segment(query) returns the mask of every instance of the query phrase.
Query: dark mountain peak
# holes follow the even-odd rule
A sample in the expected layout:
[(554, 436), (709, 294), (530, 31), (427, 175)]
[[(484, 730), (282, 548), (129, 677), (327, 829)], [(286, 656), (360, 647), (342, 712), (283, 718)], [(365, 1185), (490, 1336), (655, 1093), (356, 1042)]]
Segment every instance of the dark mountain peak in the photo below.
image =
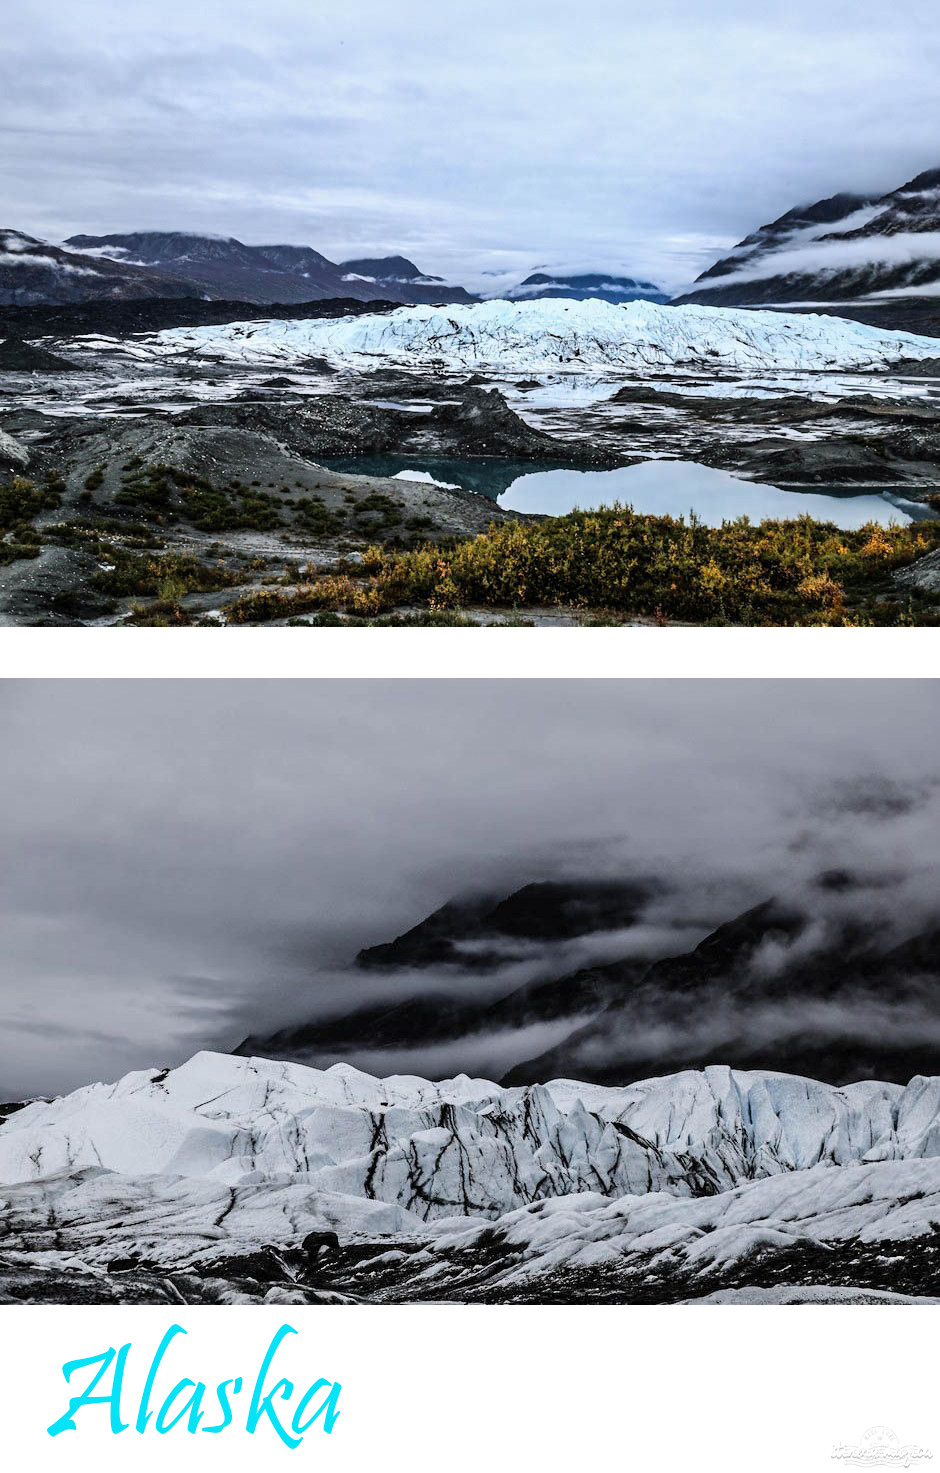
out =
[(654, 888), (648, 881), (587, 881), (535, 881), (502, 898), (487, 895), (452, 900), (393, 941), (360, 951), (355, 962), (363, 968), (423, 967), (446, 964), (473, 967), (493, 966), (504, 958), (505, 947), (500, 951), (499, 938), (541, 943), (572, 939), (595, 932), (621, 929), (633, 924)]
[(732, 961), (737, 962), (767, 941), (778, 940), (785, 943), (791, 941), (803, 931), (807, 924), (807, 915), (775, 898), (769, 898), (722, 925), (703, 939), (694, 949), (693, 956), (707, 959), (709, 963)]
[[(375, 258), (356, 258), (345, 260), (339, 267), (344, 279), (367, 289), (371, 288), (405, 302), (422, 304), (469, 303), (478, 299), (461, 287), (449, 285), (443, 278), (424, 273), (413, 261), (400, 255)], [(357, 277), (363, 278), (361, 284), (356, 282)]]
[(133, 231), (100, 235), (81, 234), (70, 237), (63, 244), (82, 250), (114, 251), (130, 260), (152, 265), (173, 264), (179, 262), (250, 260), (250, 248), (233, 237), (226, 237), (182, 231)]
[(600, 288), (606, 283), (614, 283), (625, 288), (641, 288), (651, 290), (658, 290), (654, 283), (639, 280), (610, 273), (590, 273), (566, 274), (535, 272), (523, 280), (522, 286), (546, 284), (563, 284), (583, 289)]
[(904, 195), (910, 193), (921, 193), (930, 190), (940, 190), (940, 167), (923, 171), (898, 189), (895, 195)]
[(53, 250), (46, 242), (16, 229), (7, 227), (0, 227), (0, 248), (8, 251), (18, 249), (26, 246), (33, 247), (41, 247), (47, 250)]
[(340, 269), (321, 253), (306, 245), (274, 244), (251, 248), (257, 257), (261, 257), (283, 270), (309, 271), (312, 267), (334, 274)]
[(759, 228), (757, 236), (767, 233), (783, 233), (809, 225), (833, 223), (846, 218), (858, 210), (876, 202), (879, 196), (841, 192), (810, 204), (803, 204), (788, 211), (776, 220)]
[(342, 269), (348, 272), (373, 277), (377, 280), (418, 281), (439, 281), (443, 278), (429, 276), (420, 270), (414, 262), (400, 255), (391, 255), (386, 257), (376, 258), (357, 258), (340, 262)]

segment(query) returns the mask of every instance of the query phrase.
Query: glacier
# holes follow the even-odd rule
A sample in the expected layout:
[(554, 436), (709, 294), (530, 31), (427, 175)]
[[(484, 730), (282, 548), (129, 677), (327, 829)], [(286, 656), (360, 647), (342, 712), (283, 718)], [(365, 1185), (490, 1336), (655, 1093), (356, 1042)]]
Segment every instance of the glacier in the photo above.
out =
[(434, 1082), (407, 1075), (380, 1079), (343, 1064), (324, 1070), (278, 1061), (202, 1052), (177, 1069), (141, 1071), (17, 1109), (0, 1126), (0, 1271), (107, 1275), (114, 1266), (145, 1265), (149, 1272), (217, 1275), (220, 1262), (264, 1253), (287, 1276), (302, 1274), (300, 1247), (309, 1233), (333, 1233), (349, 1258), (345, 1286), (366, 1297), (490, 1296), (586, 1274), (721, 1274), (762, 1254), (908, 1242), (932, 1247), (940, 1217), (940, 1078), (915, 1078), (906, 1086), (867, 1081), (839, 1088), (796, 1076), (715, 1066), (613, 1088), (562, 1080), (513, 1089), (465, 1076)]
[(657, 304), (641, 300), (619, 305), (600, 300), (552, 299), (514, 302), (499, 300), (467, 305), (405, 307), (386, 313), (322, 320), (264, 320), (195, 328), (168, 329), (144, 341), (150, 354), (176, 355), (181, 353), (244, 364), (293, 364), (312, 356), (359, 369), (373, 367), (377, 359), (412, 368), (557, 373), (619, 373), (655, 370), (782, 372), (882, 369), (903, 360), (924, 361), (937, 358), (937, 339), (874, 328), (854, 321), (813, 314)]

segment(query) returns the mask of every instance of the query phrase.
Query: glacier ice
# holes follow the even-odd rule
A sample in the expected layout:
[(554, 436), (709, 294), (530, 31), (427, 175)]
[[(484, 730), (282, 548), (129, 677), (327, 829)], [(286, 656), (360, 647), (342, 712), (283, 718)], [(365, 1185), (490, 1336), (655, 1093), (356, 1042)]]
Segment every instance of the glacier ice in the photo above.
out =
[(323, 320), (263, 320), (206, 327), (169, 329), (147, 340), (148, 355), (191, 353), (234, 362), (284, 364), (315, 356), (362, 368), (373, 366), (377, 358), (410, 367), (563, 373), (690, 369), (783, 372), (883, 368), (902, 359), (925, 360), (937, 357), (936, 339), (874, 328), (854, 321), (815, 314), (657, 304), (644, 301), (614, 304), (605, 301), (556, 299), (515, 302), (499, 300), (467, 305), (403, 307), (389, 313)]

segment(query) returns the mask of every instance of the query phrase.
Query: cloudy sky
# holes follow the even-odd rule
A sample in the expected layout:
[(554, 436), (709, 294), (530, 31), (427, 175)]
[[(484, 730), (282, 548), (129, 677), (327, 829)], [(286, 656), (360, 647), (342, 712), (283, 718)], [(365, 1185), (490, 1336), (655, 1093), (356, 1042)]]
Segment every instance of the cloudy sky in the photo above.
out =
[(235, 235), (255, 244), (276, 239), (313, 244), (332, 257), (403, 249), (424, 267), (478, 286), (541, 266), (624, 268), (679, 288), (747, 231), (796, 204), (840, 191), (886, 191), (940, 161), (940, 15), (934, 0), (764, 0), (659, 0), (589, 0), (575, 8), (556, 0), (474, 0), (470, 3), (292, 0), (143, 3), (139, 0), (9, 0), (1, 50), (3, 224), (56, 240), (76, 231), (185, 228)]
[(930, 681), (432, 681), (94, 681), (0, 682), (0, 804), (5, 832), (0, 893), (0, 1099), (69, 1088), (135, 1068), (177, 1063), (201, 1047), (233, 1047), (247, 1032), (264, 1033), (342, 1002), (350, 982), (341, 969), (359, 947), (396, 936), (456, 893), (567, 875), (661, 874), (682, 899), (678, 919), (703, 932), (753, 902), (833, 865), (894, 874), (888, 923), (914, 930), (935, 898), (940, 828), (937, 683)]

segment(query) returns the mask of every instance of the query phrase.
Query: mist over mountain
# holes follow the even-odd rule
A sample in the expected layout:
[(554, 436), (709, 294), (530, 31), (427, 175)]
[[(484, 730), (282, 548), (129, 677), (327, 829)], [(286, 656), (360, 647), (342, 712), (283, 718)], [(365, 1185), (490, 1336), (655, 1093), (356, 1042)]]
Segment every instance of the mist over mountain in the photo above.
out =
[[(231, 236), (174, 230), (71, 234), (59, 247), (12, 230), (0, 233), (0, 304), (22, 305), (62, 304), (100, 299), (123, 300), (144, 297), (200, 296), (210, 300), (234, 300), (256, 305), (287, 304), (342, 298), (416, 305), (476, 302), (479, 296), (424, 270), (401, 254), (352, 258), (336, 263), (308, 245), (283, 244), (248, 245)], [(643, 300), (665, 303), (669, 296), (653, 283), (605, 272), (571, 273), (539, 271), (526, 276), (518, 285), (504, 284), (497, 295), (513, 301), (543, 298), (598, 299), (616, 303)]]
[[(64, 244), (82, 252), (91, 251), (117, 260), (138, 262), (156, 270), (181, 276), (211, 296), (261, 303), (294, 302), (346, 297), (370, 300), (385, 298), (400, 303), (451, 300), (451, 289), (441, 282), (440, 287), (420, 276), (417, 267), (396, 276), (393, 267), (402, 258), (388, 258), (383, 276), (356, 273), (353, 262), (339, 265), (309, 246), (281, 244), (248, 246), (233, 237), (211, 236), (186, 232), (154, 231), (99, 235), (72, 235)], [(462, 288), (455, 299), (470, 300)]]
[(477, 299), (462, 287), (447, 284), (442, 278), (424, 273), (410, 260), (399, 254), (378, 258), (357, 258), (341, 262), (344, 283), (372, 286), (376, 295), (415, 304), (450, 302), (469, 302)]
[(171, 272), (157, 273), (138, 263), (86, 255), (63, 249), (14, 229), (0, 230), (0, 305), (27, 307), (48, 304), (63, 304), (104, 300), (135, 300), (156, 297), (181, 298), (193, 295), (192, 283)]
[(614, 303), (642, 300), (664, 303), (669, 302), (669, 294), (654, 283), (610, 273), (566, 273), (541, 271), (530, 274), (517, 286), (511, 286), (502, 293), (509, 300), (553, 299), (562, 298), (580, 300), (599, 299)]
[(282, 244), (251, 246), (231, 237), (182, 231), (150, 231), (71, 235), (60, 247), (10, 228), (0, 232), (0, 305), (26, 306), (186, 297), (239, 301), (249, 304), (290, 304), (339, 299), (367, 301), (385, 300), (398, 304), (468, 302), (476, 299), (460, 287), (451, 287), (440, 278), (427, 276), (402, 256), (339, 265), (309, 246)]
[[(438, 1080), (463, 1070), (495, 1079), (563, 1047), (569, 1052), (530, 1073), (654, 1075), (669, 1060), (753, 1058), (773, 1070), (804, 1047), (852, 1047), (860, 1068), (872, 1047), (898, 1046), (890, 1077), (912, 1064), (930, 1073), (936, 1035), (936, 976), (929, 936), (937, 930), (940, 800), (935, 744), (937, 692), (932, 681), (733, 682), (244, 681), (161, 684), (7, 682), (0, 713), (7, 762), (0, 782), (6, 834), (0, 914), (0, 1068), (6, 1100), (51, 1093), (136, 1069), (177, 1063), (201, 1048), (340, 1059), (382, 1076), (403, 1070)], [(856, 1068), (848, 1054), (826, 1078)]]
[(848, 307), (880, 307), (880, 315), (869, 320), (903, 325), (898, 315), (904, 303), (909, 313), (936, 313), (940, 300), (940, 168), (922, 172), (898, 188), (880, 196), (839, 193), (810, 205), (798, 206), (749, 235), (699, 276), (690, 291), (676, 298), (676, 302), (728, 306), (798, 306), (830, 308), (838, 314)]
[(774, 1068), (844, 1084), (866, 1077), (905, 1082), (915, 1074), (940, 1071), (940, 905), (934, 926), (898, 941), (898, 924), (887, 924), (882, 912), (897, 878), (840, 871), (829, 871), (795, 894), (767, 900), (722, 923), (689, 949), (673, 953), (669, 944), (695, 928), (693, 896), (652, 881), (539, 883), (526, 886), (501, 900), (456, 898), (395, 940), (359, 952), (356, 967), (388, 976), (387, 998), (375, 987), (371, 1001), (267, 1036), (251, 1035), (235, 1051), (323, 1066), (340, 1058), (389, 1073), (417, 1072), (424, 1067), (483, 1074), (513, 1085), (543, 1083), (558, 1076), (617, 1086), (639, 1079), (722, 1062), (737, 1068)]

